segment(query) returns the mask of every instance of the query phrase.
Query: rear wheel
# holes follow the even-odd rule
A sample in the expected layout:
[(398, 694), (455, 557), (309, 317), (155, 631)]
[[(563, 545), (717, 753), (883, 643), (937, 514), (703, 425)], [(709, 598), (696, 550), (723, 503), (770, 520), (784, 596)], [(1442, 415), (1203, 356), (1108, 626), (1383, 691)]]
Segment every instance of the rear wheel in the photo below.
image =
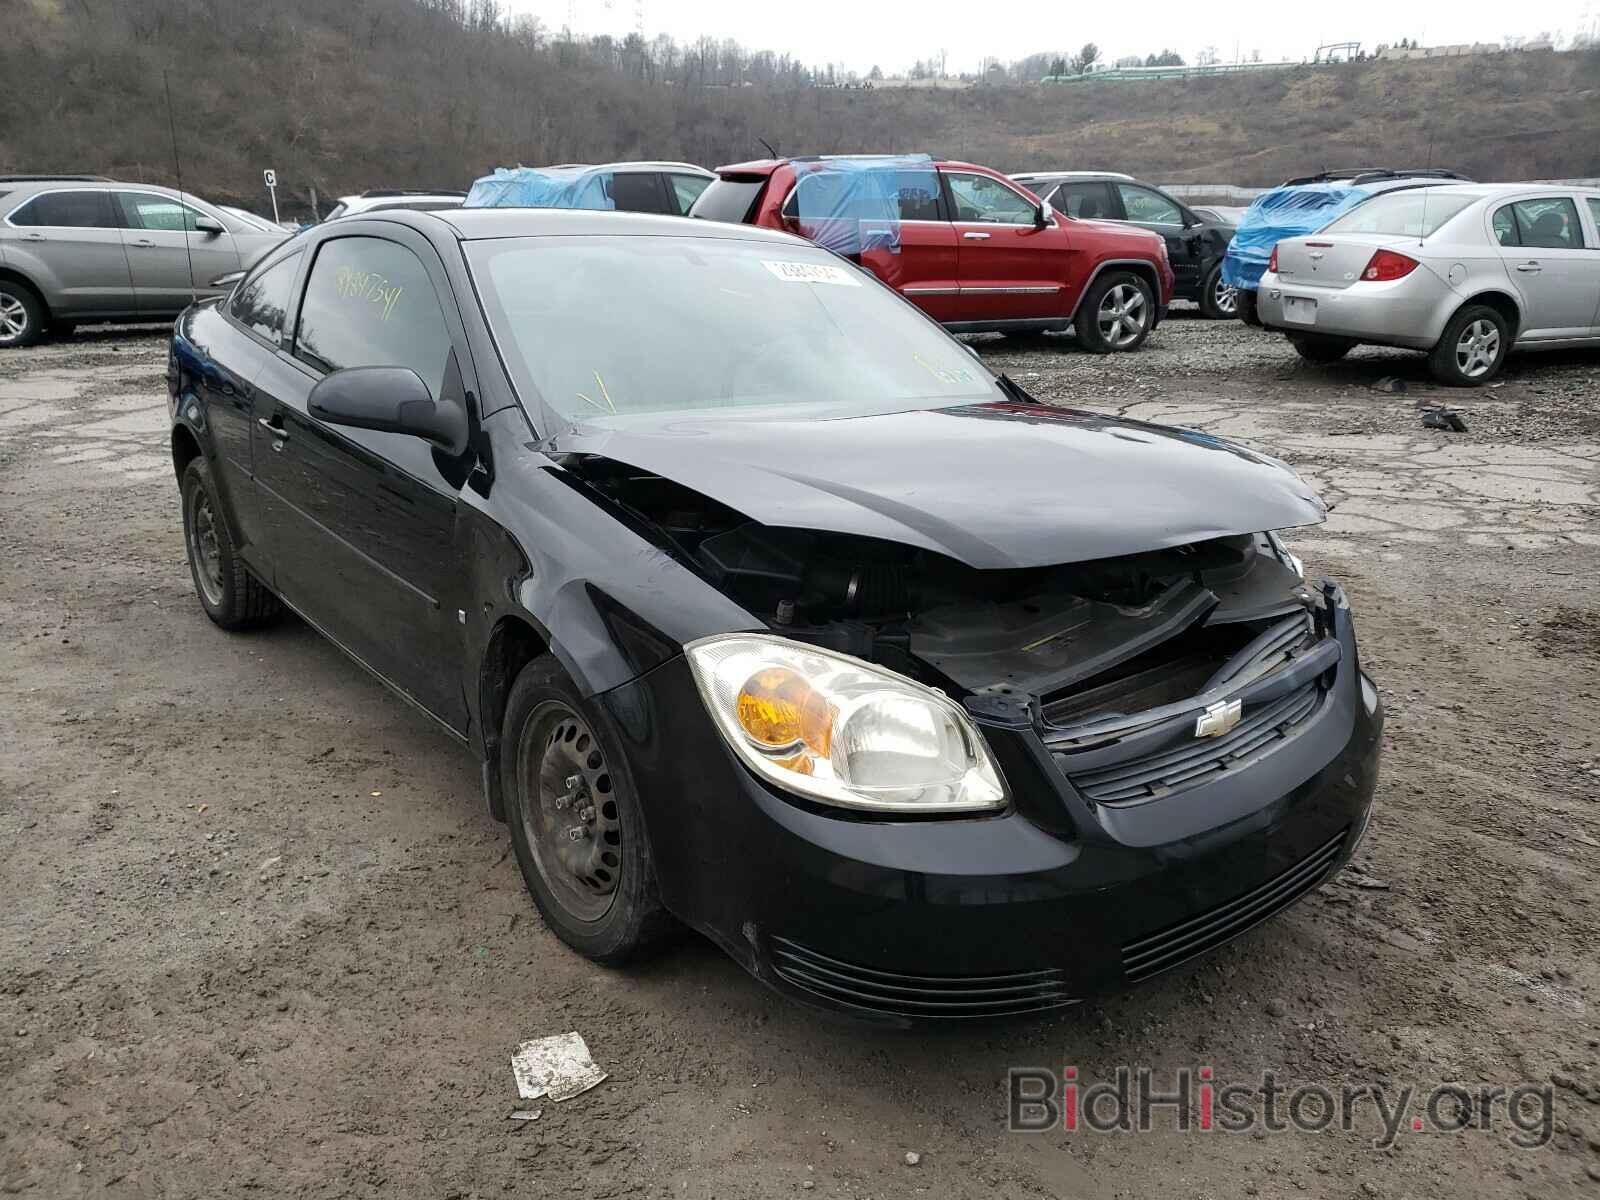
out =
[(1458, 312), (1448, 325), (1429, 357), (1430, 369), (1439, 381), (1451, 386), (1477, 387), (1493, 379), (1501, 370), (1511, 343), (1509, 324), (1500, 312), (1485, 305), (1471, 305)]
[(198, 597), (207, 616), (216, 624), (231, 631), (260, 626), (278, 618), (282, 608), (276, 596), (251, 574), (238, 554), (218, 500), (208, 464), (202, 457), (196, 457), (186, 466), (181, 483), (184, 534), (188, 558)]
[(42, 338), (45, 331), (46, 315), (43, 303), (30, 287), (10, 279), (0, 279), (0, 348), (17, 348), (34, 344)]
[(1201, 311), (1205, 317), (1213, 319), (1232, 319), (1238, 315), (1238, 292), (1224, 281), (1222, 271), (1222, 265), (1219, 261), (1207, 275), (1200, 298)]
[(1318, 335), (1293, 335), (1289, 340), (1300, 356), (1308, 361), (1318, 363), (1330, 363), (1338, 361), (1347, 355), (1356, 343), (1347, 339)]
[(603, 709), (581, 696), (556, 661), (547, 657), (530, 662), (518, 676), (507, 702), (500, 767), (512, 842), (525, 882), (548, 927), (561, 939), (587, 957), (607, 965), (623, 962), (665, 938), (676, 926), (660, 904), (637, 793), (626, 754)]
[(1149, 335), (1155, 316), (1155, 303), (1150, 287), (1138, 276), (1128, 272), (1108, 272), (1095, 280), (1084, 297), (1074, 322), (1079, 343), (1094, 353), (1130, 351), (1138, 348)]

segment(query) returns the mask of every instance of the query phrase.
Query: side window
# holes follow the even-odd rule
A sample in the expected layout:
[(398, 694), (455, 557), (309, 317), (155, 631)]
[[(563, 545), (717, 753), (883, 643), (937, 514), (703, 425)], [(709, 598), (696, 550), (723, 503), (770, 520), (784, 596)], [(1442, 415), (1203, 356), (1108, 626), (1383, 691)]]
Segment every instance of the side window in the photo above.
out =
[(613, 195), (613, 187), (615, 176), (608, 171), (592, 176), (582, 184), (571, 207), (583, 209), (604, 210), (611, 210), (617, 207)]
[(286, 316), (292, 304), (292, 287), (301, 257), (299, 252), (249, 277), (235, 293), (229, 305), (230, 314), (246, 327), (275, 344), (282, 342), (286, 324)]
[(1523, 247), (1581, 249), (1585, 245), (1576, 205), (1570, 198), (1560, 197), (1520, 201), (1512, 204), (1521, 236), (1521, 243)]
[(1117, 211), (1109, 184), (1102, 182), (1069, 182), (1060, 183), (1051, 198), (1052, 207), (1068, 216), (1081, 219), (1117, 219)]
[(28, 227), (53, 227), (114, 229), (119, 225), (109, 192), (101, 191), (49, 192), (36, 197), (11, 216), (12, 225)]
[(1590, 212), (1591, 218), (1596, 227), (1597, 233), (1600, 233), (1600, 198), (1591, 197), (1587, 199), (1587, 204)]
[(174, 232), (195, 230), (196, 212), (174, 200), (154, 194), (144, 193), (118, 192), (117, 196), (127, 228)]
[(713, 180), (702, 176), (669, 174), (667, 178), (677, 206), (677, 211), (683, 215), (687, 215), (695, 202)]
[(360, 236), (335, 238), (322, 243), (310, 271), (295, 338), (294, 354), (318, 370), (330, 371), (359, 366), (404, 366), (416, 371), (435, 397), (439, 396), (452, 346), (439, 301), (422, 263), (409, 249), (384, 239)]
[(1184, 221), (1182, 211), (1174, 202), (1147, 188), (1126, 184), (1117, 184), (1128, 221), (1181, 225)]
[(646, 213), (668, 213), (657, 172), (622, 172), (613, 176), (612, 193), (615, 208), (622, 211)]
[(1512, 205), (1506, 205), (1496, 210), (1492, 217), (1492, 228), (1495, 239), (1501, 246), (1517, 246), (1522, 243)]
[(981, 222), (1015, 224), (1034, 224), (1035, 206), (1019, 193), (999, 181), (988, 176), (953, 172), (942, 172), (948, 183), (955, 208), (955, 220), (963, 222)]
[(899, 172), (896, 179), (899, 213), (901, 220), (934, 221), (943, 220), (937, 189), (937, 176), (931, 170)]

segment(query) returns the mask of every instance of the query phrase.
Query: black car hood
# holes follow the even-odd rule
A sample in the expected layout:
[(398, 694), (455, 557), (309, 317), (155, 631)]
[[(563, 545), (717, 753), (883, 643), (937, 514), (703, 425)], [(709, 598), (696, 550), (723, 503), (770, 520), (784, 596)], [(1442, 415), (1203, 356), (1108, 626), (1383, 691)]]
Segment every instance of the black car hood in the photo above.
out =
[(1225, 536), (1321, 522), (1327, 510), (1304, 481), (1282, 463), (1231, 442), (1201, 433), (1043, 405), (1000, 402), (828, 420), (781, 420), (672, 414), (646, 426), (582, 427), (554, 436), (545, 448), (553, 455), (597, 455), (677, 482), (764, 524), (868, 536), (935, 551), (976, 568), (1026, 568), (1112, 557)]

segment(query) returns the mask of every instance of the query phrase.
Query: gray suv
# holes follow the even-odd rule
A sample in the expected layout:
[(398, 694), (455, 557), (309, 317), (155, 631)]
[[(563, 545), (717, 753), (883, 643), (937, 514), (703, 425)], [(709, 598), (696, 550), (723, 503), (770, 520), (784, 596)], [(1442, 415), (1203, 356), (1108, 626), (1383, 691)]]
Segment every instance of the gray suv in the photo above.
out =
[(247, 268), (289, 235), (263, 231), (188, 193), (151, 185), (61, 178), (0, 181), (0, 349), (35, 343), (48, 329), (63, 334), (82, 321), (167, 321), (188, 305), (193, 295), (212, 296), (226, 291), (233, 281), (218, 282)]

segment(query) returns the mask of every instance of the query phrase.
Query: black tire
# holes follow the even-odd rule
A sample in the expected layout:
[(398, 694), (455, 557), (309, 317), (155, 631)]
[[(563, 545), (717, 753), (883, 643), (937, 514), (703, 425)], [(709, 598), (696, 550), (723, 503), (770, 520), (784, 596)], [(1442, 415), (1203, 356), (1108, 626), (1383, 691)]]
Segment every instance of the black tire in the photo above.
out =
[(1339, 361), (1346, 356), (1356, 343), (1347, 339), (1318, 335), (1290, 335), (1289, 340), (1299, 355), (1310, 362), (1325, 364)]
[(1503, 367), (1512, 339), (1509, 323), (1499, 311), (1486, 305), (1468, 305), (1459, 311), (1447, 325), (1439, 341), (1429, 355), (1429, 366), (1436, 379), (1450, 387), (1480, 387), (1495, 378)]
[(197, 456), (185, 467), (180, 486), (186, 550), (198, 599), (208, 618), (223, 629), (235, 631), (262, 626), (278, 618), (283, 610), (277, 597), (248, 571), (237, 552), (206, 460)]
[(47, 329), (48, 315), (42, 300), (30, 286), (11, 279), (0, 279), (0, 349), (19, 348), (35, 344), (43, 338)]
[(1247, 289), (1236, 290), (1237, 316), (1246, 325), (1257, 328), (1263, 328), (1257, 308), (1257, 297), (1255, 291)]
[[(1075, 316), (1074, 327), (1079, 344), (1092, 353), (1126, 352), (1138, 349), (1147, 338), (1155, 322), (1155, 299), (1149, 284), (1132, 272), (1113, 270), (1104, 273), (1095, 279), (1084, 296)], [(1104, 305), (1120, 297), (1124, 300), (1123, 315), (1107, 330)], [(1130, 332), (1123, 317), (1132, 317), (1138, 326)]]
[[(502, 733), (500, 771), (513, 848), (531, 896), (549, 928), (569, 946), (596, 962), (616, 966), (665, 941), (679, 928), (660, 903), (638, 792), (626, 754), (606, 711), (581, 696), (557, 661), (545, 656), (529, 663), (518, 676), (509, 695)], [(569, 837), (573, 827), (586, 831), (578, 838)]]
[(1222, 264), (1219, 260), (1208, 273), (1203, 284), (1199, 300), (1202, 316), (1212, 320), (1235, 319), (1239, 314), (1239, 298), (1241, 294), (1225, 284), (1222, 279)]

